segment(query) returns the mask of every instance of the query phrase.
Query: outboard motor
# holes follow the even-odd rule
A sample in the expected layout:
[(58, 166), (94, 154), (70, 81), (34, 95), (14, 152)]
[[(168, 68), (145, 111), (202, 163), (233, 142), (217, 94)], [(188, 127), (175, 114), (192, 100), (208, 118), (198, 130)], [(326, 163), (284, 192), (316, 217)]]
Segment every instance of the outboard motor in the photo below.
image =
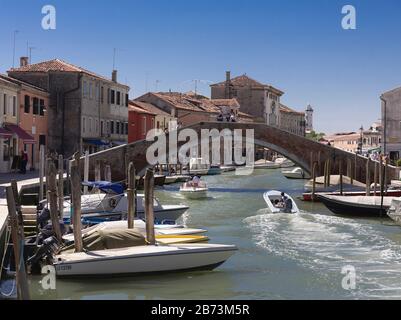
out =
[(27, 260), (27, 264), (31, 266), (31, 273), (34, 274), (40, 274), (41, 272), (41, 262), (46, 259), (48, 263), (50, 263), (54, 254), (58, 251), (60, 245), (57, 239), (53, 236), (49, 238), (48, 238), (43, 241), (43, 245), (39, 248), (35, 255), (34, 255)]

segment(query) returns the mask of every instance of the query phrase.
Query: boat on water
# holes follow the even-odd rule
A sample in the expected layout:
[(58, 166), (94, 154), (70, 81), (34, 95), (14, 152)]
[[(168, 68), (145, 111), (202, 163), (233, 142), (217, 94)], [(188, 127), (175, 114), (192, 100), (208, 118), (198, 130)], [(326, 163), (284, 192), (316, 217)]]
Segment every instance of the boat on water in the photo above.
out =
[(401, 226), (401, 198), (397, 198), (392, 200), (389, 210), (388, 209), (387, 214), (397, 225)]
[(310, 177), (310, 175), (301, 168), (299, 167), (297, 167), (292, 170), (283, 170), (282, 173), (287, 179), (309, 179)]
[(143, 235), (133, 230), (126, 229), (122, 230), (115, 229), (111, 230), (97, 231), (82, 240), (87, 251), (78, 253), (68, 250), (54, 256), (53, 263), (58, 277), (78, 277), (121, 276), (125, 275), (182, 271), (202, 269), (212, 270), (222, 264), (235, 253), (237, 247), (233, 245), (226, 245), (202, 243), (171, 245), (146, 245), (146, 241)]
[(189, 164), (189, 172), (187, 172), (191, 175), (196, 175), (200, 176), (204, 175), (208, 175), (209, 169), (210, 169), (210, 165), (206, 163), (203, 162), (202, 158), (191, 158)]
[(247, 168), (249, 168), (251, 167), (255, 169), (279, 169), (281, 165), (274, 162), (268, 160), (262, 159), (259, 160), (255, 161), (256, 162), (252, 165), (254, 166), (247, 166)]
[(218, 175), (222, 173), (223, 172), (220, 165), (210, 165), (209, 169), (207, 173), (207, 175)]
[(392, 201), (398, 198), (390, 197), (383, 197), (383, 206), (382, 203), (382, 196), (340, 196), (317, 194), (317, 198), (332, 212), (339, 215), (346, 215), (364, 217), (383, 217), (387, 216), (387, 212), (390, 208)]
[(271, 213), (289, 213), (296, 214), (300, 212), (298, 207), (296, 203), (292, 198), (292, 197), (285, 193), (283, 194), (286, 198), (285, 202), (283, 204), (283, 199), (282, 192), (273, 190), (264, 192), (263, 197)]
[[(124, 191), (122, 185), (105, 181), (99, 181), (95, 182), (85, 182), (82, 184), (100, 191), (99, 193), (94, 193), (81, 196), (81, 206), (82, 218), (86, 219), (91, 218), (110, 218), (114, 220), (124, 220), (128, 210), (128, 199), (127, 195)], [(161, 204), (157, 198), (154, 198), (154, 212), (156, 223), (159, 223), (166, 220), (174, 221), (181, 217), (189, 208), (187, 205), (169, 205)], [(145, 202), (144, 194), (138, 193), (136, 197), (136, 213), (138, 218), (144, 218), (144, 200)], [(71, 214), (71, 202), (67, 199), (64, 201), (63, 218), (69, 218)]]
[[(319, 191), (318, 194), (324, 195), (345, 196), (365, 196), (367, 191), (363, 188), (348, 188), (347, 189), (348, 185), (344, 185), (342, 195), (340, 190), (338, 190), (330, 192), (323, 192)], [(389, 189), (384, 195), (384, 197), (401, 197), (401, 189)], [(310, 192), (306, 192), (308, 193), (303, 193), (302, 197), (303, 201), (312, 201), (312, 193)], [(373, 190), (370, 191), (370, 196), (379, 196), (380, 194), (380, 190), (378, 189), (375, 195), (375, 191)], [(319, 201), (317, 197), (314, 202)], [(359, 189), (359, 191), (355, 191), (355, 189)], [(351, 190), (352, 191), (347, 191), (347, 190)]]
[[(166, 177), (165, 175), (161, 175), (155, 174), (154, 177), (154, 185), (157, 186), (163, 186), (165, 183)], [(137, 176), (136, 179), (136, 188), (141, 189), (145, 188), (144, 187), (144, 177)]]
[(180, 193), (184, 195), (186, 198), (191, 199), (199, 199), (206, 198), (207, 196), (208, 188), (205, 182), (201, 181), (196, 181), (196, 182), (192, 180), (185, 183), (180, 187)]
[(295, 166), (295, 164), (290, 160), (284, 157), (279, 157), (275, 159), (275, 163), (281, 166), (279, 167), (281, 168), (289, 168)]
[(166, 175), (164, 184), (167, 185), (172, 184), (185, 182), (191, 179), (191, 176), (187, 175), (170, 175), (172, 176), (167, 176)]

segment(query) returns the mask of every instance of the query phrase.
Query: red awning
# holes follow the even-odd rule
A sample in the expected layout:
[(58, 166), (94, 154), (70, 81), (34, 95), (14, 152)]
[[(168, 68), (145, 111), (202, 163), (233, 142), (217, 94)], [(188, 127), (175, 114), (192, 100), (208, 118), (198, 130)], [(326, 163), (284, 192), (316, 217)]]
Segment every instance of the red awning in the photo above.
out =
[(6, 139), (10, 139), (8, 138), (12, 137), (12, 135), (13, 133), (4, 128), (1, 128), (0, 126), (0, 138)]
[(6, 124), (5, 128), (14, 133), (22, 140), (24, 144), (35, 144), (35, 140), (34, 137), (33, 137), (23, 129), (17, 125), (13, 124)]

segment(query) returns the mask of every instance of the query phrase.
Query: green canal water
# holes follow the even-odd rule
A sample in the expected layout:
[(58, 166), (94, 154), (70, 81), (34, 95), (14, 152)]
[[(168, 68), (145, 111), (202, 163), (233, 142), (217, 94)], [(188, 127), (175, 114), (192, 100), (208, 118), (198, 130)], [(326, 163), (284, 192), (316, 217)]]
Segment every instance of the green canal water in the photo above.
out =
[[(334, 216), (322, 205), (296, 201), (302, 211), (301, 215), (269, 214), (262, 196), (263, 191), (271, 189), (286, 191), (295, 198), (301, 195), (304, 181), (284, 179), (279, 170), (256, 170), (252, 176), (235, 176), (234, 173), (205, 177), (211, 190), (208, 199), (188, 201), (179, 194), (177, 186), (169, 186), (155, 193), (163, 203), (187, 203), (191, 208), (182, 219), (187, 226), (207, 229), (212, 243), (235, 244), (240, 250), (225, 263), (214, 271), (191, 272), (152, 276), (88, 280), (57, 280), (56, 290), (42, 290), (39, 277), (30, 278), (32, 296), (36, 299), (361, 299), (401, 299), (401, 228), (391, 225), (391, 220), (369, 219), (352, 219)], [(342, 268), (348, 265), (354, 266), (356, 273), (356, 289), (344, 290), (342, 286)]]

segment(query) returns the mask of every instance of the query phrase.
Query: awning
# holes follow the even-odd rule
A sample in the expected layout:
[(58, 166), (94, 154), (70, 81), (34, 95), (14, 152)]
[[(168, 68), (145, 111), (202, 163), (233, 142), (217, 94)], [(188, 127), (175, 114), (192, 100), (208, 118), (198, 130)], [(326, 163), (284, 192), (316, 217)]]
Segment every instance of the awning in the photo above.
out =
[(13, 124), (7, 124), (6, 123), (5, 128), (18, 136), (18, 138), (22, 140), (24, 144), (35, 144), (35, 140), (34, 137), (33, 137), (23, 129), (17, 125)]
[(8, 138), (12, 137), (12, 135), (13, 133), (4, 128), (0, 128), (0, 138), (6, 139), (10, 139)]
[(103, 140), (99, 139), (94, 139), (84, 138), (83, 141), (84, 143), (98, 146), (104, 146), (109, 145), (109, 143)]

